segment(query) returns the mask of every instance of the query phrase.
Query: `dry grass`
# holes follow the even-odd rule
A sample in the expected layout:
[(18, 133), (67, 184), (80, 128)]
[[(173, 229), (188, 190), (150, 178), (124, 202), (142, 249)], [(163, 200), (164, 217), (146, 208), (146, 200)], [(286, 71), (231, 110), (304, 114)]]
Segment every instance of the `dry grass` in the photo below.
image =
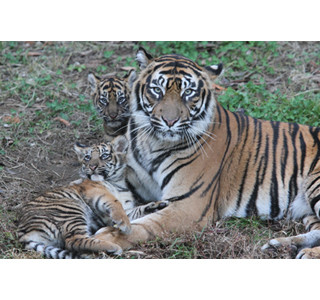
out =
[[(102, 126), (93, 109), (88, 91), (87, 76), (90, 71), (101, 75), (118, 70), (125, 65), (134, 65), (134, 55), (137, 43), (123, 42), (85, 42), (25, 43), (0, 43), (0, 132), (1, 136), (0, 167), (0, 258), (40, 258), (37, 254), (22, 250), (16, 239), (16, 229), (19, 205), (46, 189), (65, 184), (78, 177), (78, 165), (71, 147), (78, 140), (83, 143), (94, 143), (102, 138)], [(252, 219), (246, 222), (233, 219), (223, 221), (207, 228), (199, 233), (173, 234), (168, 237), (139, 245), (130, 251), (124, 253), (120, 258), (290, 258), (292, 254), (290, 249), (282, 249), (274, 253), (262, 253), (259, 248), (271, 237), (295, 234), (301, 232), (302, 228), (297, 223), (291, 222), (267, 223)], [(277, 44), (278, 56), (273, 56), (260, 48), (253, 47), (248, 54), (253, 56), (253, 62), (247, 64), (255, 74), (251, 76), (252, 82), (259, 84), (260, 78), (264, 78), (269, 94), (278, 89), (289, 97), (303, 93), (308, 97), (319, 92), (320, 78), (319, 64), (315, 55), (319, 49), (319, 43), (285, 42)], [(219, 59), (229, 57), (231, 61), (226, 63), (227, 70), (221, 84), (238, 89), (245, 85), (246, 81), (241, 81), (250, 70), (242, 70), (234, 64), (238, 58), (233, 50), (225, 50), (217, 55)], [(223, 43), (210, 43), (204, 46), (199, 44), (197, 49), (213, 55), (222, 48)], [(67, 126), (56, 120), (56, 116), (67, 119), (71, 126)], [(160, 52), (164, 50), (153, 45), (154, 49)], [(266, 58), (261, 65), (261, 57)]]

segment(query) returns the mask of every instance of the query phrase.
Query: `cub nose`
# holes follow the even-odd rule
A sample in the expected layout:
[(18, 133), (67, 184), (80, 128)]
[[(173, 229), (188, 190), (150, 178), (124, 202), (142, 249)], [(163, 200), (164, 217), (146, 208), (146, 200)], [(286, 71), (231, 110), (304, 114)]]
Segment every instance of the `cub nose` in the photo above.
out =
[(168, 127), (172, 127), (179, 119), (180, 118), (176, 118), (172, 120), (171, 119), (167, 119), (167, 118), (163, 116), (164, 117), (162, 117), (164, 121), (168, 126)]
[(115, 119), (116, 118), (118, 114), (116, 113), (112, 114), (109, 114), (111, 119)]
[(93, 171), (99, 166), (97, 165), (89, 165), (89, 168)]

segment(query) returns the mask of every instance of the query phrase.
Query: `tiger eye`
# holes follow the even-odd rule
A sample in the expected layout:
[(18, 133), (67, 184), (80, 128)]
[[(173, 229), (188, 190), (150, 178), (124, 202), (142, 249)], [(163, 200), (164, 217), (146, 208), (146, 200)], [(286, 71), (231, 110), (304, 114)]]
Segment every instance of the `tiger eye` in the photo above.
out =
[(103, 154), (99, 157), (103, 160), (105, 160), (109, 158), (110, 156), (111, 155), (105, 153)]
[(184, 94), (188, 96), (189, 95), (192, 93), (192, 89), (186, 89), (184, 92)]
[(160, 88), (158, 87), (153, 88), (153, 90), (158, 94), (160, 94), (162, 92)]
[(107, 101), (106, 98), (100, 98), (99, 101), (101, 104), (106, 105)]

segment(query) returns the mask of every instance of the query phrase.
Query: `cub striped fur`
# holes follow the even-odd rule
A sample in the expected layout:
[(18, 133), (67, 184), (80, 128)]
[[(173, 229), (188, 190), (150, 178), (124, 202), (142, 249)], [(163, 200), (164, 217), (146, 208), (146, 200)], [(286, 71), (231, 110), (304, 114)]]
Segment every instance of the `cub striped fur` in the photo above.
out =
[(94, 252), (105, 251), (116, 254), (121, 254), (121, 248), (113, 243), (93, 237), (93, 234), (102, 227), (116, 224), (121, 231), (125, 233), (129, 232), (131, 227), (128, 219), (120, 203), (101, 183), (85, 180), (79, 184), (75, 183), (68, 186), (48, 191), (33, 200), (28, 202), (23, 206), (18, 228), (19, 241), (25, 245), (26, 249), (32, 249), (42, 254), (48, 258), (79, 258), (82, 252)]

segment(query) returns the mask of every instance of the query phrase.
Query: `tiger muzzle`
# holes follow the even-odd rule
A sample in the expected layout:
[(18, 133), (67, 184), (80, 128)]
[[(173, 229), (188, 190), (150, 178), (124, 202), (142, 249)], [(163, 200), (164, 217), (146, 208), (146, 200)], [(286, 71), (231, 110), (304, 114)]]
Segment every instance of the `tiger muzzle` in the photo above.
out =
[(188, 113), (188, 111), (185, 105), (182, 101), (179, 94), (178, 93), (174, 93), (172, 94), (166, 95), (155, 107), (153, 111), (154, 116), (158, 118), (163, 120), (166, 125), (170, 128), (174, 126), (179, 120), (184, 118)]

